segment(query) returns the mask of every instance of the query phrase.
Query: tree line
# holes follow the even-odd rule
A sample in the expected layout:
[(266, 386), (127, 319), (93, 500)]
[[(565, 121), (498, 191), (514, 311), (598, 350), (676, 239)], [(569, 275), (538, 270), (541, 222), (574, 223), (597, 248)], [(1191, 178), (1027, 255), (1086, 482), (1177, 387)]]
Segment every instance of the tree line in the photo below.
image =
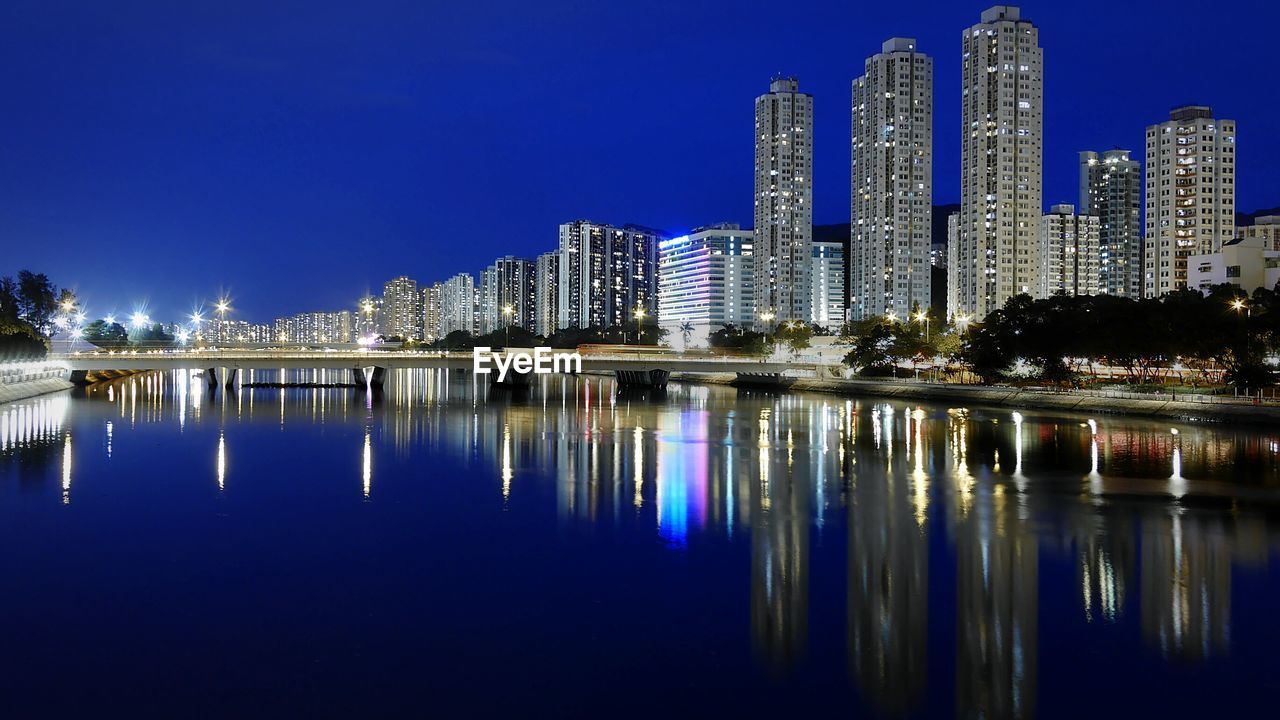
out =
[(7, 276), (0, 278), (0, 361), (18, 361), (44, 358), (48, 351), (48, 337), (52, 332), (60, 301), (72, 296), (68, 290), (59, 290), (45, 274), (21, 270), (15, 278)]
[(879, 317), (847, 325), (842, 331), (851, 348), (844, 362), (862, 375), (889, 375), (906, 363), (939, 361), (964, 368), (986, 384), (1024, 378), (1055, 384), (1077, 384), (1096, 376), (1100, 367), (1119, 371), (1124, 381), (1137, 385), (1174, 379), (1194, 385), (1223, 383), (1240, 388), (1261, 388), (1275, 382), (1275, 356), (1280, 347), (1280, 294), (1274, 289), (1260, 289), (1250, 295), (1226, 283), (1203, 294), (1195, 290), (1179, 290), (1157, 298), (1140, 299), (1112, 296), (1070, 296), (1063, 294), (1037, 300), (1025, 295), (1016, 296), (978, 323), (962, 328), (931, 313), (915, 314), (902, 323)]

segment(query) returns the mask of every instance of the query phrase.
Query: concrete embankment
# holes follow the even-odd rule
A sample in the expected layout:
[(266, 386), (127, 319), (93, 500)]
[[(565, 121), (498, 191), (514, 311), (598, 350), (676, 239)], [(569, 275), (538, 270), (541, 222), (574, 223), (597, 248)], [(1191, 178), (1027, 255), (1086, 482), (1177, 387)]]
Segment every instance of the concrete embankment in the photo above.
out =
[(45, 394), (69, 389), (73, 386), (67, 377), (68, 373), (64, 368), (57, 366), (48, 366), (41, 363), (21, 363), (10, 365), (0, 365), (0, 404), (18, 401)]
[[(1116, 414), (1180, 420), (1272, 424), (1280, 423), (1280, 405), (1230, 401), (1224, 398), (1214, 402), (1194, 402), (1176, 399), (1174, 395), (1153, 395), (1148, 398), (1126, 393), (1124, 397), (1065, 391), (1059, 392), (1009, 387), (994, 387), (870, 379), (826, 379), (796, 378), (784, 387), (788, 391), (815, 392), (925, 402), (952, 402), (968, 405), (1052, 410), (1062, 412)], [(735, 376), (723, 374), (699, 374), (683, 373), (673, 375), (672, 380), (726, 385), (734, 383)]]

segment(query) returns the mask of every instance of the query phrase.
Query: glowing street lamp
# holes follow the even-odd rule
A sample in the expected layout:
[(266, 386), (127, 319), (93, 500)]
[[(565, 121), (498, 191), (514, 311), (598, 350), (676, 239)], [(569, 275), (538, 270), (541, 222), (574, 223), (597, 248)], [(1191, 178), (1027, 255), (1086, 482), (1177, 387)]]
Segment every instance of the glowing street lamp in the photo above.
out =
[(1242, 299), (1236, 299), (1231, 304), (1232, 308), (1239, 314), (1241, 310), (1245, 311), (1247, 317), (1251, 317), (1251, 306)]
[[(646, 315), (646, 312), (643, 308), (639, 307), (633, 311), (633, 317), (635, 318), (637, 333), (637, 344), (640, 344), (642, 338), (641, 335), (641, 324), (643, 319)], [(624, 344), (626, 342), (624, 333)]]
[(929, 318), (926, 312), (920, 311), (914, 318), (919, 322), (923, 322), (925, 326), (926, 332), (926, 337), (925, 339), (927, 343), (929, 339)]
[(507, 305), (502, 308), (502, 313), (505, 319), (504, 325), (506, 326), (506, 341), (505, 345), (509, 347), (510, 341), (510, 336), (511, 318), (514, 312), (514, 308), (510, 305)]
[(767, 310), (760, 314), (759, 318), (763, 322), (767, 330), (767, 327), (776, 316), (772, 311)]
[(135, 312), (131, 317), (130, 322), (131, 326), (136, 329), (140, 329), (149, 324), (149, 318), (145, 313), (139, 312)]

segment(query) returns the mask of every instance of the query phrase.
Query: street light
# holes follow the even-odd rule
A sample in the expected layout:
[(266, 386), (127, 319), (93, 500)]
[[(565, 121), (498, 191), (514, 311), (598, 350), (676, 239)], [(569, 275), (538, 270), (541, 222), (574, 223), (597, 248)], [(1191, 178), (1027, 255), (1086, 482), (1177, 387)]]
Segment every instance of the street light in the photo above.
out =
[(771, 311), (766, 311), (760, 314), (760, 320), (766, 325), (766, 329), (770, 322), (775, 318), (775, 314)]
[(1237, 311), (1237, 315), (1243, 309), (1246, 313), (1246, 317), (1251, 317), (1251, 306), (1242, 299), (1238, 298), (1231, 303), (1232, 308)]
[(916, 318), (917, 322), (924, 322), (926, 331), (926, 337), (925, 339), (927, 343), (929, 339), (929, 319), (928, 314), (922, 311), (917, 313)]
[[(641, 320), (645, 317), (646, 313), (643, 308), (638, 308), (632, 313), (636, 321), (637, 333), (637, 344), (639, 345), (641, 341)], [(624, 333), (624, 344), (626, 344), (625, 337)]]
[(131, 317), (130, 322), (131, 326), (136, 329), (140, 329), (149, 324), (149, 318), (145, 313), (139, 312), (135, 312)]
[(507, 322), (503, 323), (506, 325), (506, 346), (509, 346), (510, 342), (510, 335), (511, 317), (515, 309), (511, 305), (507, 305), (502, 308), (502, 313)]

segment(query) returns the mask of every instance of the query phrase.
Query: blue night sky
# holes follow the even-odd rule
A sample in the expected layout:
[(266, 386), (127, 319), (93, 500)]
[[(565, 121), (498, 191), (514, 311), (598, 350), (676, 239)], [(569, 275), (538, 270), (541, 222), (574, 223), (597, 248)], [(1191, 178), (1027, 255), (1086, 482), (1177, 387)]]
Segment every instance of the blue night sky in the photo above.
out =
[[(771, 31), (770, 3), (689, 0), (643, 2), (313, 2), (105, 3), (7, 0), (0, 9), (0, 53), (4, 97), (0, 123), (0, 275), (31, 267), (79, 290), (94, 315), (147, 303), (153, 317), (168, 320), (229, 289), (239, 317), (260, 322), (294, 312), (341, 309), (397, 273), (428, 281), (479, 269), (501, 254), (534, 255), (555, 246), (558, 223), (579, 217), (679, 231), (721, 219), (751, 224), (753, 100), (777, 71), (796, 76), (815, 99), (815, 223), (848, 222), (849, 83), (888, 36), (915, 36), (935, 60), (935, 204), (958, 200), (960, 33), (978, 20), (987, 2), (939, 3), (783, 2), (789, 32)], [(1277, 67), (1272, 30), (1280, 20), (1278, 6), (1252, 2), (1247, 12), (1179, 0), (1132, 1), (1021, 2), (1024, 16), (1039, 25), (1046, 66), (1045, 204), (1076, 201), (1076, 151), (1128, 146), (1140, 157), (1143, 130), (1177, 104), (1200, 103), (1239, 123), (1238, 210), (1280, 206), (1280, 106), (1267, 85)], [(1180, 59), (1178, 47), (1194, 49), (1199, 59)]]

